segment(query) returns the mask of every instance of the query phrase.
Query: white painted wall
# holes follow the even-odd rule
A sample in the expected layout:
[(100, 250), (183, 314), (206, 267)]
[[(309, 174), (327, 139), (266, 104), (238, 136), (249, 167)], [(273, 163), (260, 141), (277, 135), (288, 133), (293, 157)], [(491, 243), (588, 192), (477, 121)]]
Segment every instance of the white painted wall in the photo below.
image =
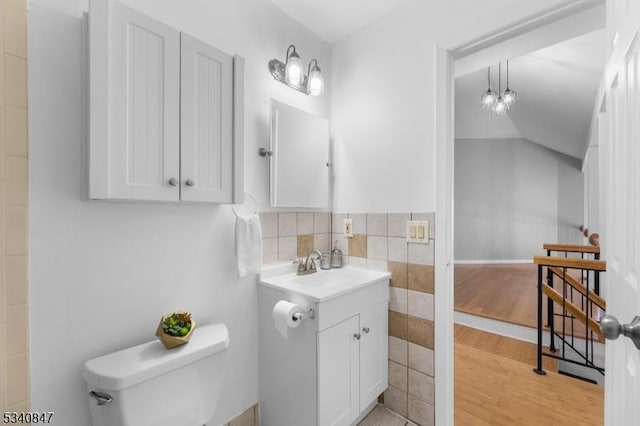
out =
[(602, 232), (599, 215), (599, 202), (600, 198), (599, 191), (599, 148), (596, 140), (595, 144), (591, 144), (588, 148), (583, 167), (585, 203), (584, 208), (584, 226), (588, 228), (590, 234)]
[(557, 157), (558, 165), (558, 174), (557, 178), (558, 190), (558, 232), (556, 242), (570, 244), (587, 244), (579, 228), (583, 223), (583, 217), (585, 201), (584, 194), (584, 176), (580, 167), (580, 161), (573, 158), (561, 155)]
[(472, 139), (457, 139), (455, 145), (455, 259), (475, 261), (500, 260), (529, 260), (536, 254), (542, 253), (542, 243), (581, 243), (578, 227), (582, 219), (583, 183), (578, 161), (522, 139), (496, 139), (492, 140)]
[(452, 47), (490, 32), (508, 23), (563, 2), (563, 0), (546, 0), (533, 2), (524, 0), (490, 0), (479, 2), (472, 0), (452, 0), (437, 2), (409, 0), (398, 8), (333, 46), (334, 87), (332, 110), (332, 130), (336, 147), (336, 186), (334, 196), (334, 212), (380, 212), (435, 211), (435, 88), (434, 51), (436, 45)]
[[(80, 375), (83, 362), (94, 357), (155, 338), (154, 333), (161, 314), (178, 309), (190, 310), (198, 323), (223, 322), (229, 326), (231, 340), (225, 385), (213, 424), (222, 423), (257, 402), (257, 292), (254, 278), (238, 279), (234, 268), (233, 241), (234, 217), (229, 206), (90, 202), (82, 200), (83, 176), (82, 30), (81, 13), (87, 8), (87, 0), (31, 0), (29, 20), (30, 170), (31, 318), (31, 390), (33, 411), (55, 411), (54, 425), (83, 426), (90, 424), (84, 383)], [(246, 57), (245, 157), (245, 189), (257, 199), (262, 207), (268, 205), (268, 162), (257, 155), (258, 146), (268, 146), (268, 104), (271, 97), (328, 118), (331, 99), (331, 70), (329, 46), (265, 0), (242, 1), (224, 0), (217, 1), (123, 0), (130, 5), (223, 50)], [(267, 69), (267, 61), (274, 57), (283, 59), (289, 43), (295, 43), (304, 63), (317, 56), (328, 86), (322, 98), (309, 98), (273, 80)]]

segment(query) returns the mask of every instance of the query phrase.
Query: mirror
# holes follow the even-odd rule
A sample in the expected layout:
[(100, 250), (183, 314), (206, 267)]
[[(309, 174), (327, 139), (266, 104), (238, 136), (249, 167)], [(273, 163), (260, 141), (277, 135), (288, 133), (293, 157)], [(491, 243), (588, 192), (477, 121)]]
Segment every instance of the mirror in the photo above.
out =
[(329, 158), (329, 124), (327, 120), (272, 99), (271, 104), (271, 129), (270, 141), (271, 145), (270, 168), (270, 201), (272, 207), (286, 207), (327, 209), (329, 202), (328, 184), (329, 180), (328, 164)]

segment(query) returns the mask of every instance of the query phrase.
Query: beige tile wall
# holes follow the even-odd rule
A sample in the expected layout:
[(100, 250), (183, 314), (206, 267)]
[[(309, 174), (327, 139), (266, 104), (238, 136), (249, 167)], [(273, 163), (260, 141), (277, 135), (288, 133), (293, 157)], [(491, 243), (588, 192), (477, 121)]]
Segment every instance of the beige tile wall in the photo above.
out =
[(28, 289), (28, 158), (27, 103), (27, 0), (0, 0), (0, 128), (0, 411), (28, 411), (30, 404), (29, 378)]
[[(420, 213), (395, 214), (332, 214), (332, 240), (337, 240), (339, 245), (346, 248), (348, 263), (371, 269), (383, 269), (391, 272), (389, 312), (389, 386), (383, 397), (384, 405), (421, 426), (434, 425), (434, 307), (434, 214)], [(430, 244), (406, 243), (406, 220), (428, 220), (430, 224)], [(343, 218), (352, 217), (354, 234), (353, 238), (345, 238), (342, 233)]]
[(306, 256), (311, 251), (315, 249), (323, 253), (329, 252), (331, 247), (331, 231), (330, 222), (331, 218), (330, 213), (265, 212), (260, 214), (263, 242), (263, 263), (269, 263), (277, 261), (285, 261)]

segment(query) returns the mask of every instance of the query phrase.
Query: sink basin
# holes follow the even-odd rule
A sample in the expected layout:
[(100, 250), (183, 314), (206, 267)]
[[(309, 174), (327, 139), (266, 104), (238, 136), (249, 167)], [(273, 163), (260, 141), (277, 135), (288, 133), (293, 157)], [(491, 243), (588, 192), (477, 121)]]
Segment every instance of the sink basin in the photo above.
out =
[(314, 273), (302, 276), (296, 275), (296, 269), (295, 265), (288, 264), (262, 268), (259, 284), (300, 294), (317, 302), (325, 301), (344, 294), (389, 278), (391, 273), (384, 271), (368, 270), (349, 266), (337, 269), (319, 270)]

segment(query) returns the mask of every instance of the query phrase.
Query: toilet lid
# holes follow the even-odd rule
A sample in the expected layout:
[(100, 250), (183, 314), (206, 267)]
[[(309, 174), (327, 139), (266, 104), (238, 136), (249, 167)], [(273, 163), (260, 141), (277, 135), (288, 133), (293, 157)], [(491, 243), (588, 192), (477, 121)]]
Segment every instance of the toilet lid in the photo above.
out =
[(112, 353), (87, 361), (84, 366), (82, 375), (89, 386), (107, 390), (121, 390), (183, 366), (225, 349), (229, 346), (229, 333), (225, 324), (211, 324), (203, 326), (199, 325), (194, 329), (189, 343), (167, 350), (160, 341), (153, 341)]

